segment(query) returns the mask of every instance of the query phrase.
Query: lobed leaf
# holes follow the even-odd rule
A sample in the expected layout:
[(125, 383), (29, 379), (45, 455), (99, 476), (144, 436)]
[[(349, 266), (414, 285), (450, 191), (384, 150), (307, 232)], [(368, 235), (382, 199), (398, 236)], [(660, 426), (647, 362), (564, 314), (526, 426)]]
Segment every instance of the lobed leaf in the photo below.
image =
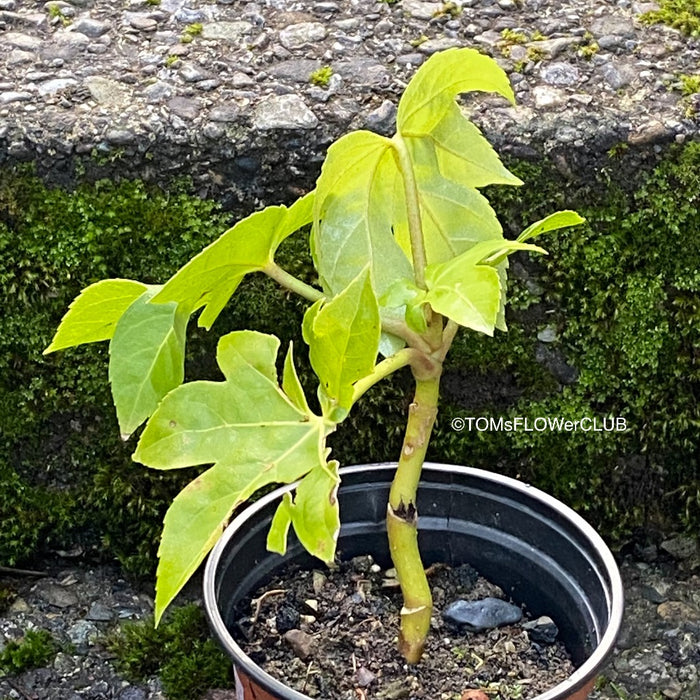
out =
[(205, 307), (198, 320), (199, 325), (207, 328), (211, 326), (246, 274), (261, 270), (272, 261), (279, 244), (290, 235), (311, 222), (314, 196), (312, 191), (295, 202), (288, 208), (284, 206), (271, 206), (253, 214), (237, 223), (195, 257), (172, 277), (153, 300), (158, 303), (175, 301), (190, 313), (200, 308)]
[(175, 303), (155, 304), (149, 302), (160, 288), (154, 287), (149, 289), (130, 305), (118, 321), (110, 343), (109, 378), (122, 439), (126, 440), (154, 411), (163, 397), (172, 389), (182, 383), (184, 376), (185, 335), (188, 318)]
[[(413, 165), (417, 183), (427, 264), (439, 263), (453, 258), (467, 250), (477, 242), (494, 239), (502, 239), (502, 228), (495, 213), (484, 196), (471, 186), (466, 186), (442, 177), (438, 170), (430, 144), (422, 143), (412, 153)], [(395, 228), (397, 239), (402, 248), (410, 255), (410, 238), (406, 221), (401, 221)]]
[(393, 237), (392, 226), (394, 187), (399, 174), (393, 158), (391, 140), (370, 132), (358, 131), (344, 136), (329, 148), (317, 185), (312, 234), (312, 252), (324, 289), (329, 297), (335, 296), (348, 286), (368, 264), (371, 280), (377, 296), (381, 295), (394, 281), (402, 277), (413, 278), (411, 264)]
[(514, 94), (506, 74), (493, 59), (471, 48), (454, 48), (434, 54), (418, 70), (405, 90), (399, 103), (397, 118), (398, 132), (403, 135), (423, 135), (437, 130), (443, 137), (442, 142), (452, 139), (449, 129), (453, 124), (440, 124), (455, 105), (454, 101), (458, 94), (474, 91), (496, 92), (514, 103)]
[(326, 461), (325, 437), (331, 428), (330, 423), (302, 408), (282, 391), (276, 382), (275, 365), (279, 342), (275, 337), (251, 331), (236, 331), (223, 337), (218, 345), (217, 360), (225, 378), (224, 382), (197, 381), (177, 387), (165, 397), (149, 421), (138, 444), (134, 459), (158, 470), (208, 464), (214, 465), (180, 493), (171, 507), (161, 541), (156, 606), (158, 617), (197, 567), (218, 537), (234, 508), (265, 484), (293, 482)]
[(108, 279), (93, 284), (84, 289), (72, 303), (63, 318), (50, 345), (44, 350), (44, 354), (82, 344), (112, 339), (117, 322), (132, 303), (146, 291), (147, 285), (135, 281), (123, 279)]

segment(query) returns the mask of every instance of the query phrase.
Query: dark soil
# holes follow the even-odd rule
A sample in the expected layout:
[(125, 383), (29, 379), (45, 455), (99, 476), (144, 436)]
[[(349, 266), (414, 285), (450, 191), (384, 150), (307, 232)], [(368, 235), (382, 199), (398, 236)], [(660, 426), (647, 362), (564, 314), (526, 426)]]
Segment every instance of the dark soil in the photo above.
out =
[(478, 633), (462, 632), (443, 621), (442, 610), (456, 599), (476, 600), (486, 597), (507, 598), (501, 589), (478, 576), (471, 567), (432, 566), (429, 571), (434, 603), (432, 628), (423, 659), (417, 666), (407, 666), (397, 651), (398, 625), (401, 598), (396, 579), (366, 557), (358, 557), (332, 571), (290, 570), (254, 593), (252, 601), (240, 609), (239, 629), (233, 632), (248, 655), (271, 675), (304, 694), (326, 700), (460, 700), (468, 689), (485, 689), (490, 700), (531, 699), (572, 675), (574, 668), (562, 644), (545, 645), (532, 642), (522, 625), (530, 619), (526, 610), (520, 623)]

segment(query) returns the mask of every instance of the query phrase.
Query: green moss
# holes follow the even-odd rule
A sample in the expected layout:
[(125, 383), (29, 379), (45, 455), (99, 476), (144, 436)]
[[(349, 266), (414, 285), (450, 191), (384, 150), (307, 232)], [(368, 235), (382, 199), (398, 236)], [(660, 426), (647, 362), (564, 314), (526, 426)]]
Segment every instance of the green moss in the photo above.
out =
[(588, 61), (592, 60), (593, 57), (599, 52), (600, 48), (597, 42), (589, 39), (588, 43), (581, 47), (578, 52), (580, 57)]
[(463, 10), (462, 6), (454, 2), (448, 1), (443, 3), (440, 8), (433, 13), (433, 17), (437, 18), (444, 17), (455, 18), (460, 16)]
[(326, 65), (312, 72), (310, 76), (310, 82), (314, 85), (321, 87), (327, 87), (333, 74), (333, 70), (330, 66)]
[(511, 45), (516, 44), (523, 44), (528, 41), (528, 37), (525, 33), (511, 29), (507, 28), (501, 31), (502, 43)]
[(194, 36), (202, 34), (203, 30), (203, 25), (200, 23), (191, 23), (185, 28), (185, 32)]
[(9, 641), (0, 654), (0, 673), (11, 675), (15, 675), (28, 670), (45, 666), (51, 661), (58, 651), (58, 645), (47, 630), (28, 630), (19, 642)]
[[(699, 246), (700, 144), (672, 150), (655, 170), (623, 172), (636, 150), (614, 146), (598, 180), (566, 180), (551, 168), (521, 162), (510, 165), (525, 182), (524, 188), (489, 188), (488, 193), (510, 237), (554, 208), (575, 208), (589, 218), (588, 226), (544, 240), (552, 255), (531, 262), (517, 258), (542, 289), (534, 295), (526, 280), (511, 276), (509, 332), (490, 339), (462, 330), (450, 355), (431, 458), (519, 474), (589, 514), (608, 532), (622, 534), (652, 518), (700, 526), (700, 478), (696, 451), (698, 370), (694, 340), (698, 333)], [(39, 549), (80, 543), (91, 552), (119, 560), (128, 571), (151, 576), (163, 517), (172, 498), (197, 470), (150, 471), (131, 461), (135, 438), (125, 445), (119, 438), (107, 380), (107, 347), (98, 344), (45, 357), (41, 355), (72, 298), (85, 286), (103, 277), (125, 277), (158, 284), (230, 225), (230, 218), (215, 205), (187, 194), (186, 184), (169, 192), (134, 182), (84, 184), (71, 193), (47, 187), (25, 170), (0, 174), (0, 289), (4, 302), (0, 325), (0, 560), (13, 566)], [(298, 330), (305, 303), (281, 291), (266, 277), (254, 274), (246, 279), (210, 334), (190, 323), (186, 369), (187, 379), (220, 379), (213, 352), (218, 335), (246, 327), (279, 335), (284, 345), (293, 340), (301, 378), (310, 396), (316, 389)], [(333, 455), (344, 464), (397, 459), (410, 395), (410, 377), (404, 372), (371, 389), (332, 438)], [(454, 433), (448, 421), (455, 416), (623, 416), (631, 427), (626, 433)], [(558, 339), (547, 346), (578, 370), (580, 381), (564, 388), (536, 358), (539, 332), (547, 323), (557, 327)], [(317, 284), (307, 248), (306, 232), (286, 239), (279, 252), (280, 265), (309, 283)]]
[(117, 656), (117, 665), (129, 680), (139, 682), (155, 675), (160, 676), (165, 693), (170, 700), (190, 700), (201, 696), (207, 689), (232, 687), (233, 681), (231, 662), (209, 636), (207, 624), (201, 608), (191, 604), (174, 610), (158, 628), (154, 627), (153, 619), (126, 623), (108, 639), (108, 648)]
[[(110, 183), (105, 181), (79, 187), (74, 193), (47, 187), (25, 170), (0, 174), (0, 289), (4, 298), (0, 329), (0, 520), (0, 560), (12, 565), (35, 552), (40, 545), (54, 546), (71, 541), (80, 532), (85, 545), (121, 557), (134, 570), (146, 561), (153, 562), (161, 519), (166, 503), (188, 476), (149, 472), (131, 462), (132, 444), (124, 445), (119, 439), (107, 381), (107, 349), (100, 344), (46, 357), (41, 356), (67, 306), (82, 287), (104, 277), (124, 277), (159, 283), (228, 226), (228, 216), (218, 212), (216, 205), (187, 195), (183, 189), (170, 192), (132, 182)], [(190, 345), (191, 372), (197, 371), (203, 345), (214, 340), (199, 336)]]
[(696, 75), (679, 75), (679, 89), (684, 96), (690, 96), (700, 92), (700, 75), (694, 74)]
[(0, 587), (0, 615), (4, 614), (4, 613), (9, 607), (16, 598), (17, 597), (16, 592), (9, 588)]
[(698, 36), (700, 32), (700, 2), (696, 0), (660, 0), (660, 6), (658, 10), (647, 12), (639, 16), (640, 21), (647, 24), (657, 24), (662, 23), (680, 30), (685, 34), (691, 36)]
[[(527, 185), (519, 190), (493, 188), (488, 194), (513, 235), (541, 215), (543, 201), (550, 208), (575, 208), (588, 218), (588, 226), (542, 241), (551, 254), (537, 262), (538, 281), (545, 293), (524, 310), (514, 309), (509, 316), (510, 332), (486, 344), (466, 333), (460, 338), (450, 367), (472, 385), (475, 396), (484, 378), (508, 374), (516, 390), (505, 402), (446, 403), (439, 421), (432, 457), (519, 474), (588, 514), (606, 533), (621, 536), (652, 518), (697, 527), (700, 474), (694, 436), (697, 430), (697, 388), (700, 376), (695, 357), (700, 313), (700, 240), (689, 232), (700, 230), (700, 216), (695, 203), (700, 196), (700, 145), (695, 143), (672, 151), (657, 170), (619, 179), (620, 186), (604, 178), (584, 188), (567, 186), (560, 176), (539, 166), (516, 164), (514, 168)], [(453, 415), (549, 417), (569, 418), (617, 416), (627, 419), (627, 432), (453, 433), (448, 423)], [(560, 337), (548, 348), (562, 354), (579, 372), (578, 382), (560, 389), (558, 382), (547, 382), (548, 371), (533, 360), (541, 325), (533, 311), (540, 307), (554, 311), (546, 320), (558, 328)], [(522, 282), (513, 279), (509, 293), (522, 297)], [(610, 168), (626, 167), (622, 151)]]

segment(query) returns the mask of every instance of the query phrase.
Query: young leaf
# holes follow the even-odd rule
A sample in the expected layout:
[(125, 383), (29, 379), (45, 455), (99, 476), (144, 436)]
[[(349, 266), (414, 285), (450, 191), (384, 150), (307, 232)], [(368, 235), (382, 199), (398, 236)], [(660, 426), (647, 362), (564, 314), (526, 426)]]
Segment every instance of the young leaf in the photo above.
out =
[(160, 288), (152, 288), (145, 292), (126, 310), (117, 323), (110, 345), (109, 377), (122, 439), (127, 439), (139, 425), (151, 415), (162, 398), (172, 389), (182, 383), (184, 376), (185, 333), (188, 318), (174, 303), (164, 304), (154, 304), (149, 301)]
[(378, 306), (369, 275), (369, 269), (365, 268), (345, 289), (324, 305), (316, 304), (308, 311), (303, 326), (303, 335), (310, 348), (309, 355), (311, 364), (320, 380), (320, 391), (326, 405), (324, 413), (333, 420), (339, 420), (346, 415), (352, 403), (353, 383), (372, 372), (376, 361), (381, 327)]
[(44, 354), (86, 343), (108, 340), (113, 336), (116, 323), (133, 302), (145, 292), (148, 286), (139, 282), (123, 279), (111, 279), (100, 281), (85, 288), (73, 302), (61, 322), (51, 344), (44, 350)]
[(269, 528), (266, 544), (267, 550), (285, 556), (287, 549), (288, 534), (292, 519), (291, 510), (293, 503), (292, 497), (289, 493), (285, 493), (281, 502), (276, 510)]
[[(177, 387), (165, 397), (149, 421), (138, 444), (134, 459), (152, 468), (169, 469), (213, 463), (213, 467), (182, 492), (176, 501), (161, 543), (157, 599), (158, 615), (162, 612), (199, 564), (217, 538), (234, 507), (263, 485), (295, 481), (317, 466), (325, 465), (325, 438), (330, 428), (327, 421), (300, 409), (282, 391), (273, 379), (279, 342), (275, 337), (249, 331), (237, 331), (224, 336), (219, 343), (217, 359), (226, 379), (222, 382), (198, 381)], [(194, 516), (211, 497), (216, 497), (211, 511)], [(182, 543), (184, 530), (188, 530), (186, 548)]]
[(552, 214), (530, 225), (518, 236), (517, 240), (523, 242), (535, 237), (543, 233), (571, 226), (579, 225), (585, 223), (585, 219), (575, 212), (570, 210), (564, 210)]
[(461, 325), (489, 335), (493, 335), (500, 304), (500, 286), (497, 269), (486, 265), (474, 265), (467, 275), (461, 276), (442, 275), (439, 280), (430, 283), (427, 299), (434, 310)]
[[(427, 167), (425, 161), (420, 160), (414, 164), (420, 205), (427, 264), (439, 263), (451, 259), (467, 250), (474, 244), (482, 241), (502, 239), (502, 228), (487, 199), (475, 189), (461, 185), (441, 177), (436, 167)], [(404, 250), (410, 250), (409, 236), (407, 226), (395, 226), (397, 239)], [(416, 153), (423, 153), (425, 149), (419, 148)]]
[(298, 539), (307, 551), (328, 564), (333, 563), (340, 526), (337, 491), (340, 480), (338, 473), (338, 461), (332, 461), (325, 465), (316, 467), (303, 478), (296, 489), (294, 499), (286, 493), (275, 514), (268, 534), (267, 545), (269, 550), (282, 554), (286, 554), (287, 537), (290, 524), (293, 526)]
[(297, 201), (288, 208), (284, 206), (270, 206), (240, 221), (194, 258), (171, 278), (153, 300), (158, 303), (174, 301), (191, 313), (197, 309), (205, 307), (198, 320), (199, 325), (207, 328), (211, 326), (243, 278), (248, 273), (261, 270), (272, 261), (278, 246), (287, 237), (312, 221), (312, 212), (314, 193), (312, 192)]
[[(545, 253), (542, 249), (527, 243), (502, 239), (480, 242), (455, 258), (444, 263), (429, 265), (426, 269), (426, 283), (428, 287), (426, 298), (434, 310), (450, 318), (459, 324), (492, 336), (495, 327), (505, 322), (498, 316), (502, 306), (502, 283), (503, 271), (498, 269), (502, 257), (509, 252), (516, 250), (529, 250)], [(492, 258), (496, 259), (493, 264), (489, 264)]]
[(413, 278), (410, 262), (393, 237), (392, 230), (393, 199), (395, 182), (399, 175), (392, 153), (391, 141), (368, 131), (357, 131), (343, 137), (330, 147), (318, 181), (312, 235), (312, 253), (325, 291), (331, 297), (345, 289), (369, 263), (374, 292), (379, 296), (396, 280), (402, 277)]
[[(473, 91), (497, 92), (513, 103), (514, 96), (506, 73), (489, 57), (469, 48), (454, 48), (435, 54), (422, 65), (408, 85), (399, 103), (397, 118), (398, 131), (403, 135), (424, 135), (436, 129), (451, 109), (458, 94)], [(450, 134), (443, 124), (446, 137)]]
[(284, 360), (282, 388), (284, 392), (296, 407), (303, 412), (307, 413), (311, 413), (310, 409), (307, 402), (304, 391), (295, 369), (293, 358), (293, 344), (290, 342), (289, 348)]

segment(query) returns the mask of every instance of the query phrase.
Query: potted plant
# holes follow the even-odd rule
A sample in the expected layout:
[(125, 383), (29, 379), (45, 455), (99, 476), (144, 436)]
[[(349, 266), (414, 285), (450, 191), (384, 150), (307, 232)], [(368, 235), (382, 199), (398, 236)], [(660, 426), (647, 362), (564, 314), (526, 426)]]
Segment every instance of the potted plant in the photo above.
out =
[[(460, 327), (491, 335), (496, 328), (505, 330), (504, 314), (507, 256), (514, 251), (546, 252), (528, 241), (541, 234), (584, 221), (574, 211), (560, 211), (527, 227), (516, 240), (506, 240), (496, 216), (479, 188), (492, 184), (520, 185), (455, 101), (459, 94), (471, 91), (495, 92), (512, 102), (514, 97), (506, 75), (491, 58), (465, 47), (433, 55), (416, 73), (399, 102), (396, 133), (391, 139), (365, 130), (346, 134), (330, 147), (315, 189), (289, 206), (271, 206), (242, 219), (159, 287), (119, 278), (88, 286), (72, 304), (47, 352), (93, 341), (110, 340), (109, 380), (124, 440), (145, 422), (133, 459), (156, 470), (211, 464), (175, 498), (164, 520), (157, 577), (156, 622), (219, 539), (235, 509), (263, 487), (272, 484), (294, 484), (252, 506), (269, 527), (265, 539), (268, 550), (285, 554), (290, 526), (306, 552), (328, 563), (334, 562), (340, 530), (339, 462), (330, 460), (326, 440), (368, 389), (400, 368), (409, 367), (416, 382), (402, 449), (387, 486), (384, 466), (380, 482), (386, 486), (385, 524), (389, 549), (404, 599), (399, 647), (408, 664), (418, 663), (431, 620), (431, 596), (418, 546), (418, 485), (436, 413), (442, 364)], [(209, 329), (245, 275), (261, 271), (310, 302), (301, 327), (312, 367), (318, 377), (318, 411), (311, 410), (295, 368), (292, 343), (284, 356), (280, 383), (276, 365), (280, 341), (274, 336), (244, 330), (229, 333), (218, 340), (217, 361), (225, 380), (183, 383), (185, 336), (188, 319), (199, 310), (198, 324)], [(605, 546), (588, 532), (569, 536), (583, 577), (603, 558), (606, 583), (594, 594), (603, 600), (602, 622), (589, 615), (585, 635), (605, 637), (608, 650), (619, 622), (619, 599), (611, 609), (608, 588), (618, 594), (619, 582)], [(310, 224), (311, 250), (321, 289), (293, 277), (275, 262), (276, 249), (286, 237)], [(351, 484), (376, 482), (375, 468), (343, 477)], [(547, 518), (556, 524), (566, 508), (549, 506)], [(264, 695), (259, 687), (250, 697), (305, 697), (297, 693)], [(489, 477), (498, 493), (511, 481)], [(587, 676), (570, 686), (576, 694), (591, 680)], [(549, 530), (553, 540), (561, 544), (560, 523)], [(463, 475), (473, 496), (475, 473)], [(212, 573), (210, 586), (227, 586)], [(239, 532), (252, 530), (237, 518)], [(594, 542), (588, 551), (580, 541)]]

